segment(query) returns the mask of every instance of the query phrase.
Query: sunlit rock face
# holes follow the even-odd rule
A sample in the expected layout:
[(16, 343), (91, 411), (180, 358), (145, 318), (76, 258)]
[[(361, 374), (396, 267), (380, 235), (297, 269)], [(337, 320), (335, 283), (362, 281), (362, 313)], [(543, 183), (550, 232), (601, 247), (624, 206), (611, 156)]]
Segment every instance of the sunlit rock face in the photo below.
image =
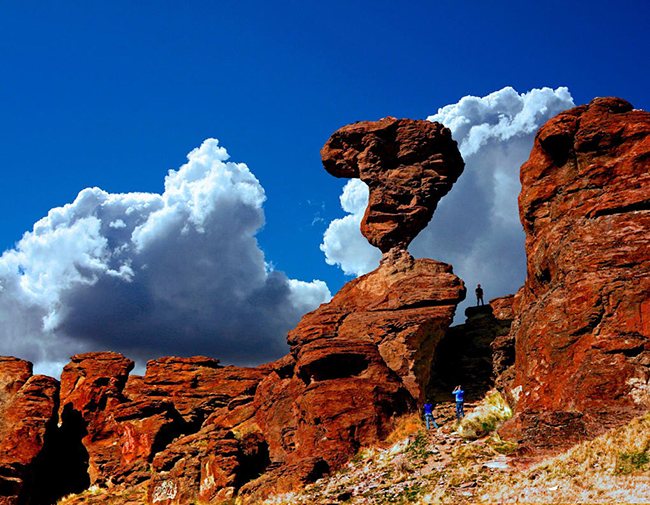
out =
[(524, 289), (518, 295), (518, 316), (513, 325), (516, 343), (515, 381), (513, 391), (519, 398), (515, 416), (502, 432), (538, 449), (549, 449), (574, 442), (621, 423), (650, 407), (650, 165), (650, 113), (635, 109), (627, 102), (617, 98), (596, 98), (588, 105), (575, 108), (560, 114), (545, 124), (538, 133), (529, 159), (521, 168), (522, 191), (519, 198), (521, 220), (526, 233), (527, 279)]
[(363, 121), (346, 126), (336, 131), (321, 150), (321, 155), (325, 169), (336, 177), (359, 178), (370, 187), (369, 203), (361, 224), (361, 231), (371, 244), (386, 253), (393, 248), (406, 249), (415, 236), (428, 224), (439, 201), (451, 188), (463, 171), (464, 163), (449, 129), (439, 123), (422, 120), (398, 119), (389, 117), (373, 122)]
[(449, 265), (426, 259), (384, 266), (345, 285), (329, 303), (304, 316), (299, 324), (288, 336), (292, 351), (259, 386), (255, 399), (258, 423), (268, 442), (271, 463), (276, 469), (261, 479), (246, 486), (243, 494), (258, 499), (271, 492), (284, 492), (340, 467), (363, 446), (375, 443), (389, 434), (397, 417), (415, 407), (424, 399), (424, 389), (429, 377), (431, 354), (453, 319), (456, 305), (466, 292), (462, 281), (453, 274)]

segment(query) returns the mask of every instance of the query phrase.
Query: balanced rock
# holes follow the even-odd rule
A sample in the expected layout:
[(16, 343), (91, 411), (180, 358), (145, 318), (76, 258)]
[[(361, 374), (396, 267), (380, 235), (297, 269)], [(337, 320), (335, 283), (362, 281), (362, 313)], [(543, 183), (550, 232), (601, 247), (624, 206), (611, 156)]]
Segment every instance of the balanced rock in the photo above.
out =
[(384, 253), (396, 247), (405, 251), (414, 237), (428, 224), (440, 199), (446, 194), (463, 171), (464, 163), (449, 129), (438, 123), (422, 120), (398, 119), (389, 117), (378, 121), (353, 123), (336, 131), (321, 150), (321, 155), (325, 169), (336, 177), (359, 178), (370, 187), (369, 203), (361, 224), (361, 231), (371, 244), (377, 247)]
[(650, 113), (635, 109), (626, 101), (615, 98), (597, 98), (589, 104), (563, 112), (545, 124), (538, 133), (529, 159), (521, 168), (522, 191), (519, 198), (521, 219), (526, 233), (527, 279), (516, 310), (518, 317), (514, 324), (516, 352), (514, 393), (518, 398), (515, 416), (502, 430), (503, 435), (516, 438), (525, 445), (539, 449), (557, 449), (626, 422), (631, 417), (650, 408)]

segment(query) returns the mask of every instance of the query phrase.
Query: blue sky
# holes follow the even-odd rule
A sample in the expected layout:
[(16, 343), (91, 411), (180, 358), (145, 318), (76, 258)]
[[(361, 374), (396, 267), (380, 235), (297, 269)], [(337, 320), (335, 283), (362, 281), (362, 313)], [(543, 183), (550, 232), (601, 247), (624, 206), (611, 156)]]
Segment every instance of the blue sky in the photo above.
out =
[(328, 265), (319, 246), (330, 222), (345, 215), (338, 200), (345, 181), (334, 179), (321, 168), (319, 150), (332, 132), (345, 124), (387, 116), (425, 118), (468, 95), (482, 97), (510, 85), (521, 94), (535, 88), (567, 86), (576, 105), (598, 96), (622, 96), (638, 108), (650, 109), (648, 60), (650, 4), (646, 1), (610, 2), (548, 2), (376, 1), (368, 2), (200, 2), (1, 2), (0, 30), (2, 175), (0, 182), (0, 246), (7, 251), (51, 209), (74, 201), (82, 189), (96, 186), (109, 193), (138, 192), (162, 193), (166, 174), (187, 162), (186, 155), (208, 138), (217, 138), (235, 162), (246, 164), (265, 191), (264, 226), (256, 235), (266, 260), (292, 280), (323, 279), (333, 294), (349, 279), (338, 266)]

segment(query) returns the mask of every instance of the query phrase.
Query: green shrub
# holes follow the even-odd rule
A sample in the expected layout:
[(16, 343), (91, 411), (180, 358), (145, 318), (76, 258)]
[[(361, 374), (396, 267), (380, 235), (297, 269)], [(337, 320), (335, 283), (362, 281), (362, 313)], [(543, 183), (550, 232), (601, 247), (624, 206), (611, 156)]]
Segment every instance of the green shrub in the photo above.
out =
[(617, 454), (617, 463), (615, 472), (618, 474), (629, 474), (643, 469), (650, 461), (650, 456), (648, 453), (650, 446), (647, 444), (643, 449), (639, 451), (621, 452)]

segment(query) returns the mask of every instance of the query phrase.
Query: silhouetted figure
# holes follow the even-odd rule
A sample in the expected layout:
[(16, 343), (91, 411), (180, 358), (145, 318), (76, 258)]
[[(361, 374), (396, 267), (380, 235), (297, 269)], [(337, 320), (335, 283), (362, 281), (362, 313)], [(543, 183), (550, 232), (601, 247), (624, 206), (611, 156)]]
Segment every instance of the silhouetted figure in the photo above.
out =
[(433, 416), (433, 406), (431, 401), (429, 400), (428, 399), (424, 406), (424, 415), (426, 422), (426, 427), (428, 431), (430, 428), (430, 422), (432, 422), (435, 428), (439, 428)]
[(477, 306), (479, 306), (479, 300), (481, 305), (484, 305), (483, 296), (483, 289), (482, 289), (480, 284), (479, 283), (475, 291), (477, 300)]
[(464, 391), (459, 384), (452, 392), (456, 398), (456, 410), (457, 418), (460, 419), (464, 416)]

